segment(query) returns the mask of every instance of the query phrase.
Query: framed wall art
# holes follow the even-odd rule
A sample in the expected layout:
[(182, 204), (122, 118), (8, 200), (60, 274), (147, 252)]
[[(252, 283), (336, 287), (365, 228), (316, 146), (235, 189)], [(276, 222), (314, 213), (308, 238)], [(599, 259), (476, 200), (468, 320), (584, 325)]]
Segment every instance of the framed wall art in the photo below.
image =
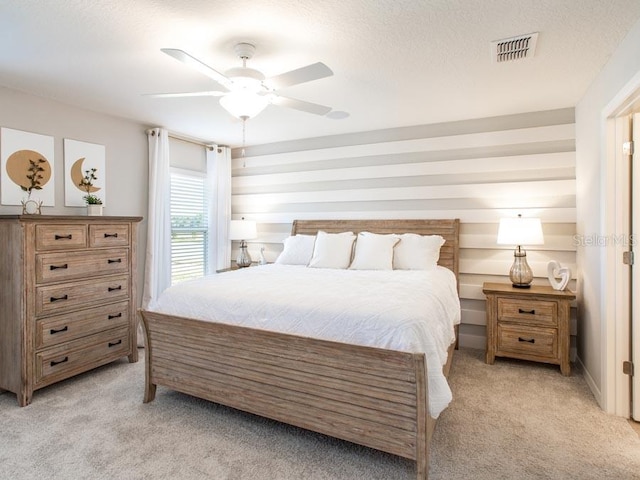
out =
[(106, 204), (106, 162), (105, 158), (106, 150), (104, 145), (91, 143), (69, 139), (64, 139), (65, 199), (65, 206), (84, 206), (95, 203)]
[(55, 206), (54, 155), (54, 140), (52, 136), (44, 135), (1, 127), (0, 132), (0, 157), (2, 169), (0, 177), (0, 202), (4, 205), (23, 205), (23, 213), (40, 213), (40, 206)]

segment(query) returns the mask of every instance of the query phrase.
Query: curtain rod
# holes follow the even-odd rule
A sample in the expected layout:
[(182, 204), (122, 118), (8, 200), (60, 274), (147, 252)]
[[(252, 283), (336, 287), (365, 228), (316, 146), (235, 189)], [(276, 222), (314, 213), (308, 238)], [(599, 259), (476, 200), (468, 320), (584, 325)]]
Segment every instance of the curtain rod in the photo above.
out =
[[(205, 143), (199, 140), (177, 134), (172, 132), (168, 132), (168, 136), (171, 138), (183, 141), (208, 148), (209, 149), (213, 149), (213, 145)], [(148, 129), (145, 131), (147, 135), (155, 135), (154, 129)], [(224, 145), (216, 145), (219, 147), (227, 147)], [(220, 154), (220, 148), (218, 152)]]

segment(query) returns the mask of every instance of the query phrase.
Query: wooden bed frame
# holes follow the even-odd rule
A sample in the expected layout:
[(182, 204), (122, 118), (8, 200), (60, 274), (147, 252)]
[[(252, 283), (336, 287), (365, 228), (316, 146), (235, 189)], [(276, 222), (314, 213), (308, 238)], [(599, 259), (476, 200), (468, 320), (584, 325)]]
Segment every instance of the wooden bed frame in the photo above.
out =
[[(144, 403), (153, 401), (158, 385), (245, 411), (414, 460), (418, 480), (427, 480), (428, 474), (429, 442), (436, 421), (428, 415), (427, 368), (425, 355), (328, 341), (268, 331), (141, 311), (146, 335), (146, 380)], [(451, 269), (458, 277), (459, 224), (457, 220), (370, 220), (294, 221), (291, 234), (316, 234), (318, 230), (334, 233), (349, 231), (354, 232), (440, 234), (446, 241), (441, 250), (439, 264)], [(444, 373), (448, 375), (453, 349), (452, 345)]]

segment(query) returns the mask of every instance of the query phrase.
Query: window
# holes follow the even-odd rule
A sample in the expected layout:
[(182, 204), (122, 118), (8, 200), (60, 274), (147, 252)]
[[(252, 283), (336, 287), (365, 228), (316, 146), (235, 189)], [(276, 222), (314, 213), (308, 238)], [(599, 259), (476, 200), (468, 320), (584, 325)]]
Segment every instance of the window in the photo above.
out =
[(208, 253), (208, 229), (206, 175), (200, 172), (171, 168), (171, 278), (172, 284), (189, 279), (203, 276), (207, 273)]

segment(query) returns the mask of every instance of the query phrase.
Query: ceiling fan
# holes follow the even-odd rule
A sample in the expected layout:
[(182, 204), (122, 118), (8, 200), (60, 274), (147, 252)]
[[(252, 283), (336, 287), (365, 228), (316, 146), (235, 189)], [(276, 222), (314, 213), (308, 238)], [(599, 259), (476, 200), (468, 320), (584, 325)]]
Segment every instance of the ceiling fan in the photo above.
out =
[(318, 115), (326, 115), (331, 111), (330, 107), (283, 96), (277, 93), (280, 89), (299, 84), (328, 77), (333, 75), (332, 70), (323, 63), (318, 62), (268, 78), (259, 71), (246, 66), (247, 60), (251, 59), (255, 52), (255, 46), (248, 43), (238, 43), (234, 48), (235, 52), (242, 61), (242, 66), (233, 68), (222, 74), (184, 51), (179, 49), (164, 48), (160, 50), (166, 54), (209, 77), (219, 84), (224, 90), (176, 93), (151, 94), (155, 97), (179, 97), (208, 96), (221, 97), (219, 101), (222, 107), (234, 116), (243, 120), (254, 117), (262, 111), (267, 105), (272, 104)]

